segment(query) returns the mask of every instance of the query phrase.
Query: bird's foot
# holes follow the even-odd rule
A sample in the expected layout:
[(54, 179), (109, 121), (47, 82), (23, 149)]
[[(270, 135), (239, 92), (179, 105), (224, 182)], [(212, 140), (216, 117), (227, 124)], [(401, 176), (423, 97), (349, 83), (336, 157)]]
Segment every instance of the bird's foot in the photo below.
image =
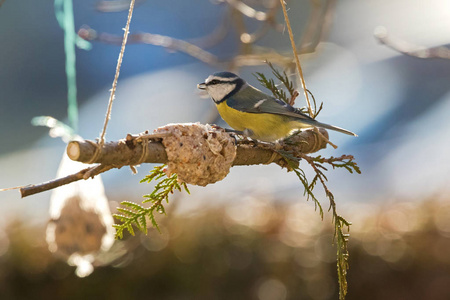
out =
[(244, 131), (240, 131), (226, 128), (225, 131), (225, 132), (232, 133), (235, 138), (237, 137), (235, 136), (240, 136), (241, 142), (245, 143), (249, 142), (254, 144), (252, 145), (255, 147), (262, 142), (252, 138), (250, 137), (253, 135), (253, 131), (252, 131), (249, 129), (245, 129)]

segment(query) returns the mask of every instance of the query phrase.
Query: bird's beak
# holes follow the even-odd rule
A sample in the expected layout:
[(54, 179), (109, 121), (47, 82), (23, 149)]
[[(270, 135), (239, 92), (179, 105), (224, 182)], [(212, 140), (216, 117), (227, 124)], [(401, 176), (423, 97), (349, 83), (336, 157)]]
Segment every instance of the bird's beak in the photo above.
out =
[(206, 90), (206, 84), (205, 83), (201, 83), (197, 85), (197, 88), (202, 90)]

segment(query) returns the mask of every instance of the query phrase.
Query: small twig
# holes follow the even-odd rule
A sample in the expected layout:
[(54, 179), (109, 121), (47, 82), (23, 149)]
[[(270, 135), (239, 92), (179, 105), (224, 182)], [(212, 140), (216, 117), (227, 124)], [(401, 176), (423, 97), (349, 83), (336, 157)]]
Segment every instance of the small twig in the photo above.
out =
[(228, 4), (241, 13), (246, 16), (250, 18), (253, 18), (259, 21), (266, 21), (268, 17), (266, 13), (261, 11), (258, 11), (239, 0), (225, 0)]
[(294, 66), (294, 64), (291, 57), (289, 57), (282, 53), (278, 53), (273, 50), (269, 49), (266, 51), (262, 51), (263, 49), (261, 47), (259, 53), (255, 53), (247, 54), (237, 55), (230, 60), (229, 64), (233, 68), (237, 68), (247, 66), (257, 66), (264, 65), (265, 61), (269, 61), (275, 64), (284, 68), (289, 68)]
[(83, 178), (83, 179), (88, 180), (86, 179), (92, 178), (99, 174), (114, 168), (114, 166), (110, 165), (105, 165), (101, 164), (96, 166), (95, 166), (84, 173)]
[(323, 139), (335, 149), (339, 148), (338, 147), (338, 146), (333, 143), (326, 137), (321, 133), (317, 127), (314, 127), (314, 132), (317, 134)]
[(387, 28), (380, 26), (374, 30), (374, 35), (379, 42), (400, 53), (414, 57), (425, 59), (434, 58), (446, 59), (450, 59), (450, 49), (442, 46), (430, 48), (425, 47), (416, 45), (413, 44), (392, 36), (388, 34)]
[(306, 28), (304, 32), (303, 36), (299, 43), (300, 53), (309, 53), (314, 52), (319, 43), (329, 31), (332, 19), (332, 15), (336, 4), (336, 0), (326, 0), (322, 7), (319, 1), (311, 0), (313, 8), (311, 15)]
[[(163, 47), (168, 49), (185, 53), (199, 60), (211, 65), (216, 65), (219, 63), (217, 57), (211, 53), (191, 43), (178, 39), (156, 34), (146, 33), (137, 33), (135, 34), (129, 34), (129, 43), (140, 43)], [(78, 35), (83, 39), (92, 41), (93, 40), (110, 44), (120, 44), (122, 40), (120, 36), (104, 33), (97, 34), (96, 31), (86, 26), (85, 26), (78, 31)]]
[(295, 90), (292, 95), (289, 102), (289, 105), (293, 106), (295, 103), (295, 99), (299, 96), (299, 92), (296, 90)]
[(1, 7), (6, 0), (0, 0), (0, 7)]
[(35, 194), (50, 190), (82, 179), (86, 179), (83, 177), (89, 172), (91, 178), (110, 169), (114, 167), (110, 166), (94, 166), (82, 170), (74, 174), (69, 175), (65, 177), (60, 178), (39, 184), (35, 185), (24, 186), (19, 188), (22, 198)]
[(23, 188), (25, 186), (16, 186), (18, 187), (13, 187), (0, 189), (0, 192), (12, 190), (19, 189)]
[(241, 41), (245, 43), (254, 43), (263, 37), (264, 37), (271, 27), (278, 31), (282, 32), (284, 25), (277, 23), (276, 19), (276, 15), (278, 11), (279, 4), (276, 0), (266, 13), (266, 19), (257, 30), (252, 33), (247, 33), (241, 36)]
[(305, 82), (304, 78), (297, 51), (293, 35), (292, 30), (289, 19), (286, 9), (285, 5), (284, 0), (280, 0), (280, 1), (283, 11), (284, 16), (288, 30), (292, 48), (299, 75), (302, 86), (306, 100), (308, 108), (309, 115), (312, 117), (314, 116), (311, 106), (310, 100), (309, 99)]

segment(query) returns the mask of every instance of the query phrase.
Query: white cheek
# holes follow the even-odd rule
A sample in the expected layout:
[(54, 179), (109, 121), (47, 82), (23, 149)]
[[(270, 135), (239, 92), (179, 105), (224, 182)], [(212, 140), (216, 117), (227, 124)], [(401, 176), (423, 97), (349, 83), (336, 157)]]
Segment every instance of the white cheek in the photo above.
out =
[(232, 84), (222, 84), (224, 85), (213, 86), (215, 87), (210, 87), (208, 90), (209, 95), (216, 101), (220, 101), (234, 89), (234, 85)]

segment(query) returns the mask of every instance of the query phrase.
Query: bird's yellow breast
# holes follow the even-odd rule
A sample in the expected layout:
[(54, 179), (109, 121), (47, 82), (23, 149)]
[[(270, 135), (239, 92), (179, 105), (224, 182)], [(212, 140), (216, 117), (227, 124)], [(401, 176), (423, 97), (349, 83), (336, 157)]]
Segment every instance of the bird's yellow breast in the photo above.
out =
[(295, 129), (300, 128), (297, 122), (289, 117), (276, 114), (264, 113), (248, 113), (237, 110), (230, 107), (224, 101), (216, 105), (219, 113), (226, 123), (236, 130), (243, 131), (247, 129), (251, 130), (254, 134), (249, 137), (264, 141), (274, 141), (286, 137)]

